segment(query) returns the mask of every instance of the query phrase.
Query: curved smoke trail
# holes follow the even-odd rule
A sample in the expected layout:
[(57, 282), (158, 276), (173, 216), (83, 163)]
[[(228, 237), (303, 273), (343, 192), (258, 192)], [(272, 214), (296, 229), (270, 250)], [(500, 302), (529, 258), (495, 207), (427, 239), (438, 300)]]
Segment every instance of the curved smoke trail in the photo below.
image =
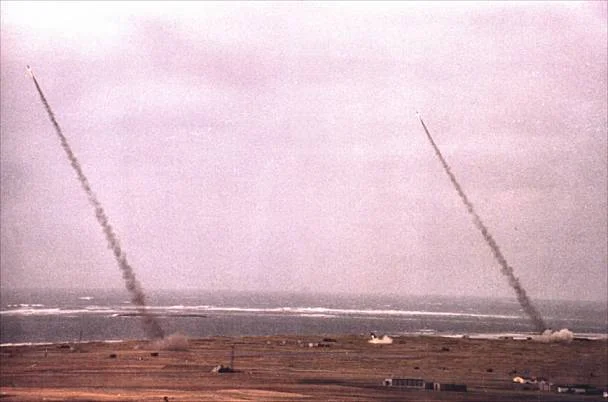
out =
[(517, 298), (522, 308), (532, 321), (535, 328), (538, 333), (542, 333), (547, 328), (542, 317), (527, 295), (519, 280), (515, 275), (513, 269), (508, 263), (503, 255), (496, 242), (474, 209), (473, 205), (463, 191), (438, 147), (434, 141), (421, 117), (416, 113), (436, 154), (440, 160), (443, 167), (468, 211), (472, 216), (476, 226), (481, 232), (484, 238), (491, 249), (495, 258), (499, 263), (501, 267), (501, 273), (507, 277), (510, 286), (515, 290)]
[(164, 333), (155, 317), (148, 312), (143, 291), (139, 282), (136, 278), (133, 270), (126, 258), (126, 255), (122, 249), (105, 212), (101, 204), (92, 190), (88, 180), (84, 174), (82, 168), (55, 118), (54, 114), (41, 89), (32, 71), (28, 65), (27, 69), (31, 76), (44, 106), (59, 138), (63, 149), (66, 153), (71, 165), (75, 171), (82, 187), (86, 193), (90, 204), (94, 207), (96, 217), (103, 230), (109, 245), (121, 270), (125, 285), (130, 294), (132, 303), (136, 306), (138, 313), (143, 317), (143, 326), (146, 336), (153, 339), (163, 339)]

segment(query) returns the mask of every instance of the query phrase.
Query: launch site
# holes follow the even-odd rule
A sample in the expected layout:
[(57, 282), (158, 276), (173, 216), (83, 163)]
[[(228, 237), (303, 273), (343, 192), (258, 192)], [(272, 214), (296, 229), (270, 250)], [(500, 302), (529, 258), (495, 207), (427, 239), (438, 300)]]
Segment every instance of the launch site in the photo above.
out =
[(0, 401), (608, 401), (608, 1), (482, 2), (134, 2), (0, 1)]

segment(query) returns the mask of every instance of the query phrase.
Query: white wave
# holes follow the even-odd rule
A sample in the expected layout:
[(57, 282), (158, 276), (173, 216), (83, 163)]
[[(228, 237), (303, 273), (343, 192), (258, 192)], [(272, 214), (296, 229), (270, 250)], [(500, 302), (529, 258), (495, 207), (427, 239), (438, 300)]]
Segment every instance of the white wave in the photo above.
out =
[[(456, 317), (490, 319), (502, 319), (515, 320), (523, 318), (518, 315), (490, 314), (484, 314), (472, 312), (456, 312), (388, 309), (350, 309), (319, 307), (249, 307), (227, 306), (199, 305), (188, 306), (184, 305), (172, 305), (168, 306), (148, 306), (148, 310), (156, 313), (169, 312), (199, 313), (203, 312), (214, 313), (292, 315), (300, 316), (323, 317), (349, 316), (354, 317), (448, 317)], [(63, 309), (59, 308), (40, 308), (44, 305), (15, 305), (16, 308), (0, 311), (4, 315), (55, 315), (78, 314), (104, 314), (115, 315), (135, 311), (138, 307), (131, 305), (109, 306), (90, 305), (80, 308)]]
[(5, 347), (26, 346), (39, 346), (54, 345), (71, 344), (75, 344), (102, 343), (112, 344), (126, 342), (122, 339), (110, 339), (108, 340), (94, 340), (78, 342), (67, 342), (63, 341), (59, 342), (33, 342), (11, 343), (0, 343), (0, 347)]
[(296, 315), (299, 317), (303, 317), (322, 318), (330, 318), (335, 317), (334, 315), (324, 314), (319, 314), (305, 313), (301, 313)]
[(31, 308), (40, 307), (44, 307), (44, 305), (42, 304), (9, 304), (8, 307), (11, 308), (24, 308), (33, 307)]
[[(118, 310), (116, 309), (111, 307), (94, 305), (88, 305), (90, 306), (86, 306), (81, 310), (84, 310), (88, 312), (97, 312), (108, 313)], [(125, 309), (124, 307), (121, 309)]]
[(82, 297), (78, 297), (78, 299), (83, 300), (88, 300), (86, 301), (92, 300), (95, 298), (92, 296), (80, 296)]
[[(499, 333), (461, 333), (453, 334), (455, 333), (447, 334), (437, 333), (436, 335), (441, 337), (456, 338), (461, 338), (466, 337), (472, 339), (484, 339), (497, 340), (502, 339), (509, 340), (507, 339), (518, 340), (542, 340), (544, 335), (539, 335), (536, 333), (526, 333), (522, 332), (518, 333), (504, 332)], [(600, 333), (578, 333), (570, 333), (574, 339), (603, 340), (608, 340), (608, 334)], [(417, 333), (413, 332), (411, 333), (403, 333), (403, 335), (417, 335)], [(568, 333), (567, 338), (571, 338)], [(565, 333), (561, 334), (565, 336)]]
[(519, 319), (522, 317), (518, 315), (484, 314), (476, 313), (450, 312), (439, 312), (415, 310), (373, 309), (346, 309), (319, 307), (278, 307), (266, 308), (244, 307), (211, 306), (207, 305), (190, 306), (176, 305), (177, 306), (161, 307), (162, 306), (151, 307), (151, 309), (169, 309), (174, 310), (178, 309), (199, 311), (222, 312), (264, 313), (306, 314), (331, 315), (329, 316), (344, 315), (364, 315), (387, 316), (434, 316), (457, 317), (492, 318), (513, 319)]
[(85, 308), (87, 307), (79, 309), (44, 308), (21, 308), (17, 309), (0, 311), (0, 315), (13, 316), (37, 316), (62, 315), (95, 314), (110, 314), (117, 311), (113, 309), (96, 307), (98, 308)]
[[(18, 308), (20, 309), (1, 311), (0, 314), (5, 315), (22, 315), (26, 316), (33, 315), (47, 315), (60, 314), (61, 309), (57, 308), (35, 309), (37, 308)], [(73, 311), (66, 311), (66, 313), (73, 313)]]
[(345, 309), (318, 307), (291, 307), (259, 308), (228, 307), (208, 306), (195, 306), (194, 309), (200, 308), (202, 310), (220, 312), (241, 312), (246, 313), (250, 312), (261, 313), (304, 314), (314, 314), (336, 316), (342, 315), (383, 316), (426, 316), (449, 317), (493, 318), (510, 319), (521, 319), (521, 316), (517, 315), (484, 314), (474, 313), (450, 312), (437, 312), (414, 310), (396, 310), (392, 309), (388, 310), (366, 309)]
[(2, 343), (1, 342), (0, 347), (5, 347), (24, 346), (37, 346), (52, 345), (55, 343), (51, 342), (23, 342), (21, 343)]

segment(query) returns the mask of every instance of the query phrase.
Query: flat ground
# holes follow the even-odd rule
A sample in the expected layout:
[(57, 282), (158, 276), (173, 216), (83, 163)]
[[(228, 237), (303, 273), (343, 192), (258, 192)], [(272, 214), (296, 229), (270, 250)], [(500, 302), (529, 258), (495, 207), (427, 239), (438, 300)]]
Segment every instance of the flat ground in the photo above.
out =
[[(572, 401), (602, 400), (601, 396), (568, 395), (513, 388), (512, 379), (517, 374), (546, 377), (553, 383), (582, 383), (604, 388), (608, 382), (608, 341), (574, 341), (570, 343), (542, 343), (520, 340), (457, 339), (434, 337), (398, 337), (392, 345), (371, 345), (365, 337), (348, 336), (318, 337), (268, 337), (219, 337), (190, 340), (186, 351), (160, 350), (152, 344), (144, 341), (131, 341), (119, 343), (90, 343), (73, 345), (9, 346), (0, 348), (0, 398), (4, 401), (163, 401), (166, 396), (169, 401), (438, 401)], [(442, 392), (402, 389), (382, 386), (383, 380), (388, 377), (419, 378), (429, 381), (466, 384), (469, 392)], [(222, 364), (228, 367), (233, 345), (235, 373), (212, 373), (213, 367)]]

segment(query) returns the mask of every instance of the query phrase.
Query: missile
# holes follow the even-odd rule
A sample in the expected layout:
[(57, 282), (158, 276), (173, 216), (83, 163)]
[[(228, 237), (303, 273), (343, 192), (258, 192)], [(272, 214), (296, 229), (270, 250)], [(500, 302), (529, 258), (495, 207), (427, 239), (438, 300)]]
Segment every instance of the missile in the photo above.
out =
[(32, 71), (30, 66), (28, 65), (26, 65), (26, 70), (33, 79), (34, 77), (33, 71)]

